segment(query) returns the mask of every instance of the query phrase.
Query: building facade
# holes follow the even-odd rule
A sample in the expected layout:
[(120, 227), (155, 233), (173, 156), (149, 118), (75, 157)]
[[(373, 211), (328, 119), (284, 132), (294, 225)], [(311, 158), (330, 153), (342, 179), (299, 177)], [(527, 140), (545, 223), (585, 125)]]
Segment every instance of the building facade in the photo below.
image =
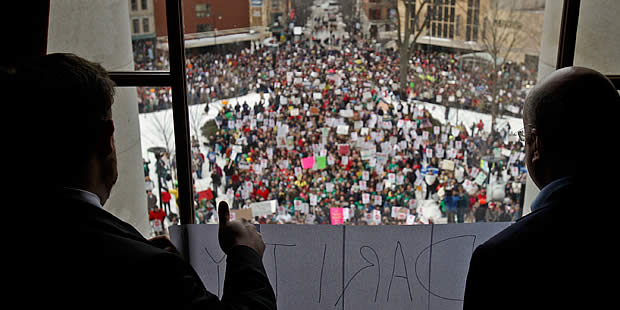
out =
[(378, 39), (384, 38), (380, 34), (380, 33), (392, 31), (395, 28), (393, 20), (396, 13), (395, 11), (394, 0), (360, 0), (360, 18), (362, 21), (363, 27), (362, 32), (368, 34), (371, 38)]
[[(206, 32), (230, 30), (250, 27), (250, 0), (183, 0), (183, 12), (184, 30), (185, 34), (190, 34)], [(157, 37), (167, 36), (166, 19), (165, 0), (153, 0), (155, 7), (155, 19), (156, 33)]]
[(137, 65), (154, 60), (156, 57), (156, 48), (155, 50), (156, 40), (155, 21), (153, 0), (128, 0), (129, 9), (130, 31), (131, 31), (132, 45), (134, 55), (134, 59)]
[[(508, 61), (537, 64), (540, 51), (540, 41), (543, 27), (545, 0), (518, 0), (514, 1), (504, 0), (398, 0), (398, 8), (401, 32), (401, 36), (405, 36), (405, 23), (409, 23), (412, 36), (421, 31), (416, 43), (422, 46), (434, 46), (453, 50), (460, 53), (475, 52), (486, 52), (495, 56), (501, 61)], [(407, 22), (405, 12), (408, 1), (411, 12), (419, 12), (419, 14), (412, 13)], [(397, 33), (391, 33), (394, 38)]]

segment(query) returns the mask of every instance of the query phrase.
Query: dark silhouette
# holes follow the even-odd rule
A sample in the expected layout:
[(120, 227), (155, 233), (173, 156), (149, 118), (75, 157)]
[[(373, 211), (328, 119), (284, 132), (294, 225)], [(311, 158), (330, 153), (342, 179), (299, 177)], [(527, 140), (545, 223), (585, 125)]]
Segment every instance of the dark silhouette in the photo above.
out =
[(612, 188), (616, 186), (617, 170), (614, 166), (605, 167), (604, 158), (611, 157), (613, 147), (609, 140), (611, 134), (615, 134), (620, 102), (620, 96), (610, 80), (598, 72), (583, 67), (570, 67), (557, 70), (533, 89), (526, 98), (522, 137), (526, 146), (526, 162), (529, 173), (540, 192), (531, 206), (532, 212), (476, 249), (471, 259), (465, 294), (464, 309), (596, 309), (598, 304), (609, 303), (611, 295), (603, 293), (613, 278), (610, 274), (616, 263), (610, 264), (607, 255), (613, 235), (604, 228), (611, 225), (588, 215), (615, 208)]
[(219, 239), (227, 264), (222, 299), (208, 292), (196, 272), (179, 254), (167, 238), (146, 239), (132, 226), (109, 213), (102, 207), (108, 199), (118, 176), (112, 107), (115, 86), (101, 66), (71, 54), (53, 54), (23, 61), (1, 72), (3, 92), (21, 95), (20, 112), (35, 115), (31, 121), (38, 131), (37, 136), (47, 153), (43, 154), (46, 172), (53, 176), (44, 186), (45, 207), (62, 215), (36, 225), (37, 239), (26, 240), (29, 252), (20, 252), (20, 257), (35, 260), (23, 269), (28, 271), (29, 291), (37, 290), (30, 300), (21, 300), (25, 304), (43, 303), (46, 307), (76, 309), (224, 309), (276, 309), (275, 296), (262, 263), (265, 246), (254, 225), (229, 220), (229, 211), (226, 202), (219, 205), (220, 222)]

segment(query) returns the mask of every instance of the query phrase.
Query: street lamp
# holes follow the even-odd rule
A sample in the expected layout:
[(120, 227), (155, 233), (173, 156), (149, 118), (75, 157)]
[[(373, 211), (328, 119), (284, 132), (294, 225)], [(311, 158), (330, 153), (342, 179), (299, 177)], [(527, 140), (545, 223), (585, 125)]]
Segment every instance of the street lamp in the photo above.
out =
[(221, 15), (217, 15), (219, 16), (215, 19), (214, 20), (214, 44), (217, 48), (217, 20), (222, 20), (222, 16)]
[(168, 215), (170, 210), (166, 209), (162, 202), (162, 178), (164, 181), (168, 174), (165, 167), (162, 159), (162, 155), (168, 150), (163, 147), (152, 147), (146, 151), (153, 153), (156, 159), (156, 172), (158, 180), (158, 189), (159, 193), (158, 194), (159, 202), (163, 209)]

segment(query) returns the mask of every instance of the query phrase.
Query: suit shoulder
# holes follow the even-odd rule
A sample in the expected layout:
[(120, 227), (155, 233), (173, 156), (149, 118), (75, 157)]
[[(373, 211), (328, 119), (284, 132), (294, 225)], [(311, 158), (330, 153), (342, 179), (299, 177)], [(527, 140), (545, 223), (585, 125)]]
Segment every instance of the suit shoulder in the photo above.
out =
[(549, 219), (551, 208), (543, 208), (534, 213), (529, 214), (500, 232), (491, 238), (483, 244), (485, 248), (500, 248), (505, 247), (512, 248), (522, 246), (528, 244), (527, 242), (533, 239), (539, 238), (541, 234), (547, 230), (547, 223)]

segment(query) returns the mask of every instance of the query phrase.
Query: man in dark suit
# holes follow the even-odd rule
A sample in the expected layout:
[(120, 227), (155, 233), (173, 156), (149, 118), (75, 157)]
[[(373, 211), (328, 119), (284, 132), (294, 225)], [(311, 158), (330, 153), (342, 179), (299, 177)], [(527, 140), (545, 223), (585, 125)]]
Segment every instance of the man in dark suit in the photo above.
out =
[(519, 134), (526, 147), (526, 164), (531, 178), (541, 191), (531, 205), (532, 212), (478, 247), (473, 253), (466, 284), (464, 309), (595, 309), (599, 303), (608, 302), (610, 296), (603, 293), (605, 287), (615, 279), (609, 276), (613, 265), (606, 258), (612, 234), (604, 229), (608, 225), (596, 217), (613, 202), (610, 189), (617, 183), (603, 176), (616, 176), (617, 169), (612, 165), (608, 168), (593, 164), (596, 154), (609, 154), (609, 135), (617, 131), (614, 127), (620, 106), (620, 96), (609, 79), (594, 70), (578, 67), (568, 67), (556, 71), (529, 92), (526, 99), (523, 118), (524, 128)]
[(227, 265), (222, 300), (206, 290), (200, 278), (190, 265), (178, 254), (168, 239), (146, 239), (133, 227), (103, 209), (118, 176), (113, 122), (111, 109), (115, 85), (101, 66), (70, 54), (52, 54), (27, 61), (2, 72), (2, 81), (6, 91), (24, 94), (24, 106), (31, 110), (42, 148), (49, 151), (39, 155), (50, 163), (46, 171), (55, 177), (42, 187), (47, 199), (45, 206), (63, 216), (49, 218), (34, 229), (40, 239), (24, 240), (29, 251), (19, 257), (36, 260), (27, 264), (28, 276), (21, 276), (29, 281), (28, 290), (29, 299), (20, 301), (26, 308), (41, 302), (47, 308), (74, 309), (276, 309), (275, 296), (262, 263), (265, 246), (255, 226), (229, 220), (229, 210), (225, 202), (219, 206), (220, 223), (219, 238), (222, 249), (227, 255)]

